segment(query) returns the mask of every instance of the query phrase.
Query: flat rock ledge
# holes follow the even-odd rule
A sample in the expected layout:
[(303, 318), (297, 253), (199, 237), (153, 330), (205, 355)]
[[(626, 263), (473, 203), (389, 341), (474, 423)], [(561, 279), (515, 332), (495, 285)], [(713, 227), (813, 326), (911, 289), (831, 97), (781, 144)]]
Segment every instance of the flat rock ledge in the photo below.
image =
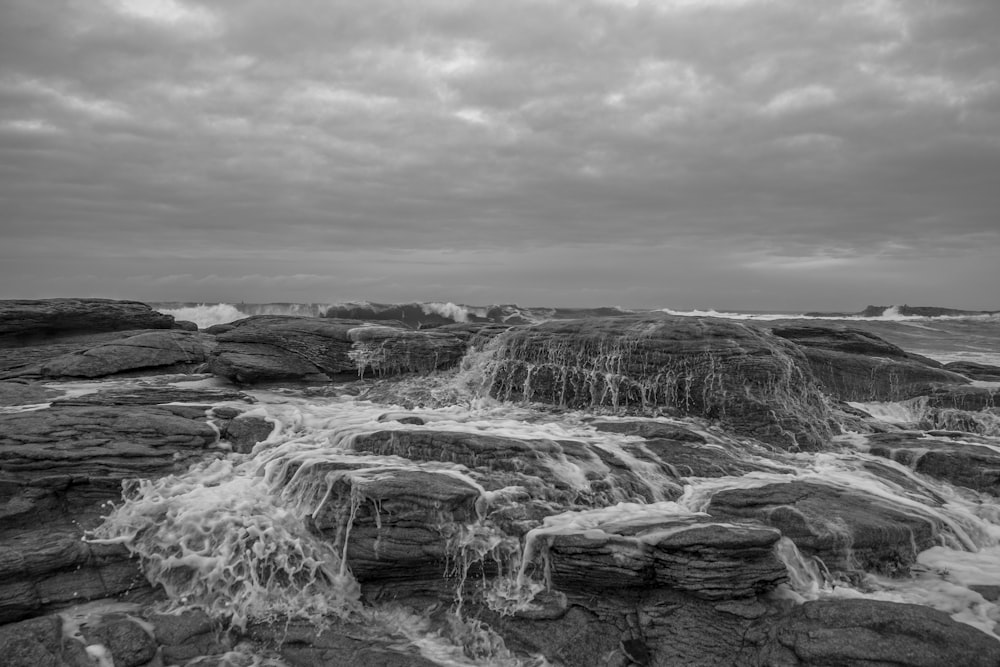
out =
[(120, 301), (105, 299), (50, 299), (46, 300), (0, 300), (0, 346), (20, 345), (62, 335), (143, 329), (171, 329), (174, 325), (174, 318), (156, 311), (146, 304), (132, 301)]
[(413, 372), (429, 372), (454, 366), (465, 352), (465, 345), (461, 338), (448, 333), (425, 330), (417, 331), (384, 323), (374, 325), (358, 320), (280, 316), (256, 316), (234, 323), (217, 336), (218, 344), (210, 359), (210, 372), (241, 384), (250, 384), (288, 380), (324, 382), (349, 376), (379, 376)]

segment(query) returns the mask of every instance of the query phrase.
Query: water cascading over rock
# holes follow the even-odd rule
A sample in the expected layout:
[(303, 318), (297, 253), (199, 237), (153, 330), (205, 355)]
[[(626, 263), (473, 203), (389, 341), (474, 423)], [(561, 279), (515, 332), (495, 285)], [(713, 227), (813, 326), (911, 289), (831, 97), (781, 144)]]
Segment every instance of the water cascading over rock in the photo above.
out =
[(493, 357), (487, 367), (488, 392), (497, 399), (538, 401), (566, 408), (609, 408), (628, 412), (651, 413), (666, 411), (718, 420), (738, 433), (787, 448), (815, 448), (827, 441), (836, 426), (811, 374), (806, 360), (799, 348), (754, 327), (735, 322), (705, 318), (663, 317), (626, 317), (550, 322), (508, 330), (489, 342)]

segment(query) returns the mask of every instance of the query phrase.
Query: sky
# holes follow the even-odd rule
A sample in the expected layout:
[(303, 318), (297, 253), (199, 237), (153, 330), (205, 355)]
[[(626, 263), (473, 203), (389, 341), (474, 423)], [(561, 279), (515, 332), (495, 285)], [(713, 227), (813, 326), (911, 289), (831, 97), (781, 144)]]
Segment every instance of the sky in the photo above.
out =
[(996, 0), (370, 0), (0, 0), (0, 298), (91, 296), (158, 301), (333, 302), (351, 300), (768, 310), (859, 310), (872, 303), (1000, 309), (1000, 3)]

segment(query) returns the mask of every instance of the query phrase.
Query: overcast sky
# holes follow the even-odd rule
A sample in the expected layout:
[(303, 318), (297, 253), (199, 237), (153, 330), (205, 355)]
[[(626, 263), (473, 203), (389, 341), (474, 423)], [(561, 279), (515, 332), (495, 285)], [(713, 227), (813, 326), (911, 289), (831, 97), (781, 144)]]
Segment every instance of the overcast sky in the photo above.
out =
[(421, 301), (777, 310), (862, 308), (869, 303), (1000, 309), (1000, 2), (996, 0), (234, 0), (0, 0), (0, 299), (75, 296), (198, 301)]

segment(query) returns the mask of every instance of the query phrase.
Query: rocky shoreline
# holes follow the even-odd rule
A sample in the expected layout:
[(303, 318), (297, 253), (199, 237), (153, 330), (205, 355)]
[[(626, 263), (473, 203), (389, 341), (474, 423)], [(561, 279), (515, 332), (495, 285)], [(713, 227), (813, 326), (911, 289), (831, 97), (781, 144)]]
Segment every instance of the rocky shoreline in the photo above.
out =
[[(424, 620), (428, 631), (459, 646), (470, 664), (641, 665), (885, 665), (1000, 665), (1000, 640), (930, 607), (868, 598), (797, 600), (783, 593), (798, 574), (787, 554), (824, 566), (829, 581), (856, 581), (868, 574), (905, 579), (919, 572), (918, 553), (955, 538), (942, 509), (947, 501), (920, 480), (936, 480), (993, 502), (1000, 496), (1000, 455), (989, 439), (998, 434), (1000, 390), (982, 379), (1000, 377), (997, 367), (943, 365), (847, 325), (787, 324), (766, 328), (719, 319), (656, 315), (622, 315), (534, 324), (463, 323), (415, 329), (402, 322), (262, 315), (202, 331), (138, 303), (91, 299), (0, 302), (0, 652), (7, 665), (89, 666), (109, 656), (117, 667), (240, 664), (239, 642), (275, 652), (291, 665), (437, 665), (425, 652), (373, 632), (364, 615), (329, 617), (324, 629), (289, 618), (249, 618), (245, 624), (205, 611), (160, 614), (166, 588), (147, 579), (134, 539), (83, 541), (135, 480), (163, 480), (197, 466), (240, 462), (281, 428), (259, 408), (253, 391), (293, 386), (302, 397), (359, 396), (385, 405), (376, 419), (350, 434), (350, 457), (320, 462), (273, 457), (258, 473), (279, 494), (321, 488), (305, 526), (342, 556), (366, 608), (389, 601)], [(436, 381), (467, 373), (470, 358), (481, 359), (474, 380), (485, 396), (562, 413), (586, 414), (585, 429), (619, 439), (612, 449), (573, 437), (540, 437), (436, 425), (422, 410), (444, 396)], [(694, 513), (676, 510), (690, 481), (788, 474), (798, 457), (842, 450), (846, 432), (861, 440), (865, 471), (897, 486), (923, 504), (905, 511), (874, 492), (817, 479), (775, 479), (715, 490)], [(515, 559), (527, 573), (532, 562), (546, 586), (514, 605), (493, 604), (486, 593)], [(881, 422), (856, 404), (889, 401), (911, 404), (913, 423), (896, 425)], [(475, 646), (462, 634), (484, 625), (504, 646)], [(83, 621), (74, 621), (73, 610), (90, 601), (104, 601)], [(986, 602), (1000, 597), (998, 581), (975, 592)]]

